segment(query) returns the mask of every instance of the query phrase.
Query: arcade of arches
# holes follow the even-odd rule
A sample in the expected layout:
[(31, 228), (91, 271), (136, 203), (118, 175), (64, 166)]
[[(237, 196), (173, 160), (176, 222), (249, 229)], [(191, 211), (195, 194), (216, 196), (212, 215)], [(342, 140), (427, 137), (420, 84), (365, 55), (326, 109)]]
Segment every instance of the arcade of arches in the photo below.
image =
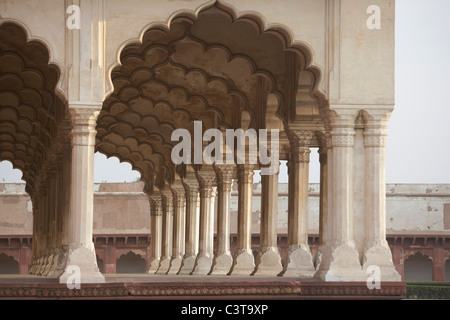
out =
[[(52, 51), (55, 45), (31, 37), (21, 18), (13, 9), (6, 10), (0, 21), (0, 160), (8, 160), (22, 172), (33, 206), (33, 255), (30, 273), (59, 278), (64, 283), (69, 275), (65, 270), (71, 264), (81, 267), (81, 282), (103, 282), (104, 278), (98, 268), (93, 241), (93, 159), (95, 150), (129, 163), (140, 173), (151, 208), (151, 259), (147, 272), (189, 275), (242, 275), (314, 278), (324, 281), (365, 281), (367, 266), (380, 266), (383, 281), (399, 281), (400, 277), (394, 268), (385, 230), (385, 149), (388, 121), (394, 105), (389, 95), (393, 86), (389, 73), (378, 81), (377, 72), (391, 71), (390, 31), (393, 27), (392, 1), (378, 0), (387, 20), (379, 34), (354, 46), (351, 32), (372, 32), (364, 29), (352, 30), (350, 11), (361, 10), (360, 21), (365, 22), (365, 9), (350, 1), (317, 1), (320, 5), (301, 0), (294, 5), (309, 9), (311, 16), (327, 17), (330, 26), (308, 29), (305, 21), (285, 27), (277, 24), (269, 25), (263, 14), (243, 8), (241, 13), (234, 1), (193, 1), (192, 8), (182, 1), (173, 1), (180, 8), (159, 8), (166, 24), (147, 21), (144, 29), (136, 27), (139, 7), (132, 9), (137, 18), (120, 21), (111, 11), (120, 7), (119, 1), (81, 0), (82, 24), (79, 30), (63, 30), (65, 63), (52, 63), (62, 55)], [(278, 175), (262, 176), (260, 249), (255, 259), (251, 249), (251, 218), (253, 172), (261, 168), (260, 164), (175, 165), (171, 159), (171, 152), (176, 143), (170, 138), (175, 129), (186, 129), (194, 138), (194, 121), (201, 121), (204, 129), (280, 129), (279, 157), (289, 162), (288, 251), (281, 257), (277, 248), (276, 215)], [(308, 243), (307, 223), (308, 197), (308, 171), (311, 148), (319, 148), (321, 173), (319, 254), (316, 268)], [(232, 179), (237, 179), (239, 192), (237, 248), (233, 257), (230, 253), (228, 214)], [(125, 22), (141, 31), (139, 40), (122, 39), (120, 49), (114, 52), (110, 28), (115, 22), (125, 30)], [(376, 45), (382, 60), (372, 59), (373, 66), (361, 65), (357, 56), (373, 49)], [(108, 70), (109, 57), (116, 55), (119, 61)], [(213, 224), (217, 224), (217, 245), (213, 247)], [(328, 38), (319, 41), (322, 47), (309, 42), (326, 34)], [(304, 27), (310, 39), (297, 39)], [(218, 208), (217, 222), (212, 220), (215, 200)], [(341, 27), (341, 33), (331, 34), (335, 24)], [(357, 68), (370, 69), (366, 76)], [(133, 257), (123, 257), (123, 266)], [(59, 2), (49, 14), (61, 7)]]

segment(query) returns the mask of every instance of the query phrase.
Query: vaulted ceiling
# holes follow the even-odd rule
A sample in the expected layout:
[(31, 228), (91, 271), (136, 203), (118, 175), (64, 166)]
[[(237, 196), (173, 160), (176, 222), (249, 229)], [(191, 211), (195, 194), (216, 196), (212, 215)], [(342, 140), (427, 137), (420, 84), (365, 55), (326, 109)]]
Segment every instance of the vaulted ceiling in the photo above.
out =
[(47, 48), (38, 41), (29, 41), (24, 30), (16, 24), (10, 23), (0, 24), (0, 160), (7, 160), (12, 162), (13, 166), (23, 172), (23, 178), (27, 183), (27, 191), (31, 193), (35, 186), (35, 182), (48, 158), (48, 150), (54, 138), (58, 133), (58, 124), (62, 123), (66, 115), (64, 104), (55, 93), (59, 72), (57, 67), (49, 64), (49, 56)]
[[(142, 42), (128, 45), (121, 51), (121, 65), (113, 70), (111, 76), (115, 91), (105, 100), (97, 124), (97, 150), (109, 156), (116, 156), (122, 161), (128, 162), (140, 173), (149, 191), (155, 183), (160, 185), (175, 180), (176, 169), (171, 160), (171, 151), (176, 142), (171, 141), (171, 133), (178, 128), (188, 129), (193, 136), (194, 121), (202, 121), (204, 129), (217, 128), (224, 130), (228, 128), (241, 128), (244, 121), (248, 123), (249, 127), (256, 129), (266, 128), (266, 114), (269, 94), (272, 105), (278, 103), (270, 112), (282, 123), (288, 123), (290, 109), (296, 110), (297, 100), (302, 101), (310, 109), (302, 109), (307, 118), (320, 118), (317, 108), (321, 97), (315, 96), (316, 72), (307, 69), (311, 58), (307, 50), (289, 46), (291, 41), (285, 31), (277, 29), (263, 30), (263, 24), (258, 18), (247, 16), (236, 18), (229, 9), (216, 4), (199, 13), (197, 17), (181, 13), (172, 20), (169, 28), (152, 27), (144, 34)], [(300, 84), (303, 98), (297, 99)], [(303, 71), (311, 76), (298, 77)]]

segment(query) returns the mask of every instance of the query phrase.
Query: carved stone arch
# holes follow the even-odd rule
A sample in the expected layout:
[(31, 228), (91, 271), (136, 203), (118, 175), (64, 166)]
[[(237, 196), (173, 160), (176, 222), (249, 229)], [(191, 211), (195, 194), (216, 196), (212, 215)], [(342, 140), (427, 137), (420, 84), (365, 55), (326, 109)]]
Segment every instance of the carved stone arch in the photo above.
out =
[[(299, 39), (295, 39), (293, 34), (288, 27), (280, 23), (269, 23), (265, 20), (264, 16), (255, 10), (242, 12), (237, 8), (223, 1), (210, 1), (198, 7), (196, 10), (180, 10), (171, 14), (166, 23), (156, 22), (158, 23), (151, 23), (142, 28), (138, 37), (124, 42), (118, 49), (116, 63), (108, 70), (112, 70), (121, 64), (120, 56), (125, 47), (131, 44), (136, 45), (141, 45), (146, 32), (151, 29), (158, 30), (165, 32), (174, 28), (174, 21), (179, 20), (190, 24), (198, 20), (200, 15), (205, 12), (214, 8), (228, 15), (233, 22), (245, 22), (253, 27), (256, 31), (258, 35), (274, 35), (279, 39), (284, 51), (293, 53), (299, 57), (300, 63), (300, 69), (309, 71), (314, 75), (315, 79), (313, 86), (312, 94), (319, 102), (322, 114), (326, 117), (326, 112), (322, 112), (322, 109), (326, 110), (328, 105), (324, 94), (320, 91), (319, 87), (322, 77), (322, 73), (319, 67), (314, 64), (314, 51), (312, 47)], [(287, 112), (281, 111), (278, 113), (285, 117)], [(283, 102), (280, 108), (285, 108), (285, 102)], [(108, 76), (112, 73), (108, 72)]]
[(0, 18), (0, 27), (4, 24), (11, 24), (15, 25), (21, 29), (26, 38), (29, 43), (35, 43), (39, 45), (44, 47), (48, 55), (48, 65), (53, 66), (58, 73), (58, 79), (57, 83), (55, 87), (55, 95), (65, 104), (67, 100), (66, 95), (65, 83), (64, 82), (66, 76), (64, 67), (62, 61), (56, 57), (62, 53), (55, 52), (58, 50), (51, 45), (50, 46), (51, 41), (33, 33), (31, 29), (23, 22), (21, 20), (9, 18)]
[(36, 188), (37, 178), (44, 169), (44, 164), (51, 160), (48, 157), (49, 150), (59, 143), (70, 143), (70, 138), (65, 135), (71, 130), (68, 126), (70, 118), (65, 98), (58, 88), (61, 78), (61, 68), (52, 62), (51, 53), (48, 45), (37, 37), (30, 38), (29, 32), (24, 25), (16, 21), (0, 20), (0, 94), (1, 98), (0, 113), (0, 119), (2, 123), (0, 131), (0, 159), (8, 159), (13, 163), (13, 167), (20, 169), (27, 184), (26, 190), (31, 196)]

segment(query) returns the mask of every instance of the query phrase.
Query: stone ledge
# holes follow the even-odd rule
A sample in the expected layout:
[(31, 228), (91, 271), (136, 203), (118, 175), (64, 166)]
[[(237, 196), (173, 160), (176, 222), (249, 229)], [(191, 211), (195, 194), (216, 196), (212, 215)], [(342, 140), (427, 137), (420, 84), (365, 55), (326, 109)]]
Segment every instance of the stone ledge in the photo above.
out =
[(82, 284), (80, 289), (69, 290), (64, 284), (54, 283), (0, 283), (0, 299), (15, 298), (50, 299), (135, 299), (154, 299), (158, 298), (167, 299), (193, 298), (208, 299), (238, 298), (277, 299), (382, 299), (402, 299), (406, 294), (406, 284), (402, 282), (386, 282), (381, 284), (381, 289), (368, 290), (365, 282), (302, 282), (295, 280), (284, 280), (280, 281), (264, 280), (257, 282), (250, 282), (228, 279), (224, 282), (222, 278), (214, 281), (182, 282), (169, 281), (165, 282), (122, 282), (98, 284)]

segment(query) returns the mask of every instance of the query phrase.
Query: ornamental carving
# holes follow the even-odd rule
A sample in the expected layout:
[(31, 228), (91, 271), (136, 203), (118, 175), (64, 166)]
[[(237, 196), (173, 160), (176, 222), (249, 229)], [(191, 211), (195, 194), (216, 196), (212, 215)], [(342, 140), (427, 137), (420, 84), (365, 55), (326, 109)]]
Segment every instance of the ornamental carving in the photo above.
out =
[(386, 147), (387, 141), (387, 136), (385, 135), (364, 135), (364, 143), (365, 147), (379, 147), (381, 148)]
[(309, 147), (315, 135), (315, 131), (307, 130), (288, 130), (287, 133), (291, 148), (300, 147)]
[(332, 147), (353, 147), (354, 145), (354, 135), (333, 135), (331, 139), (332, 139)]
[(254, 171), (252, 166), (241, 165), (243, 166), (238, 166), (237, 175), (238, 173), (238, 183), (249, 184), (253, 184), (253, 181)]

